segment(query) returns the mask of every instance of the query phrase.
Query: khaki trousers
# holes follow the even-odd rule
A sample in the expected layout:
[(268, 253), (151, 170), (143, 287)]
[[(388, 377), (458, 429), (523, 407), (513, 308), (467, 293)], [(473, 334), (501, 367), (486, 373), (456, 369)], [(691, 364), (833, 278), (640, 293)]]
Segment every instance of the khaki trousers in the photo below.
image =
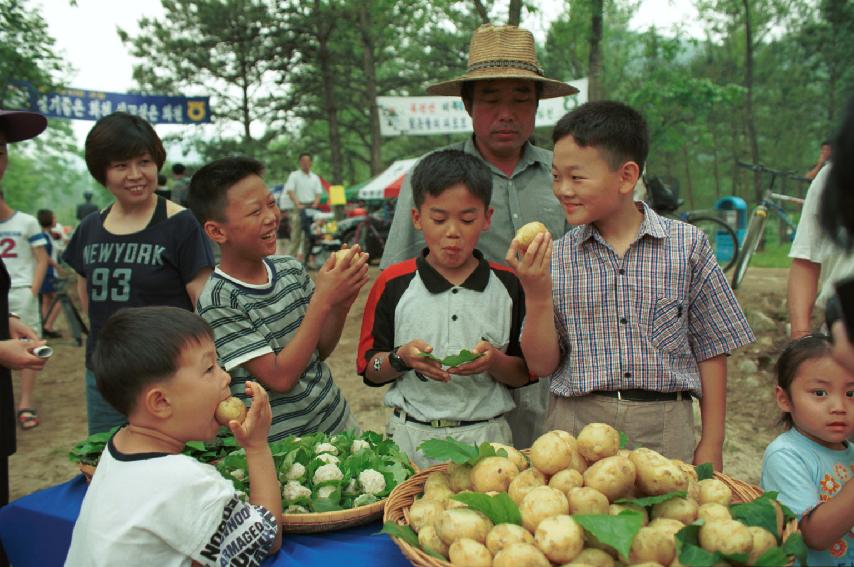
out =
[(600, 422), (609, 424), (629, 437), (627, 448), (647, 447), (669, 458), (680, 459), (688, 463), (692, 463), (695, 446), (692, 402), (690, 398), (678, 401), (628, 401), (594, 394), (575, 398), (567, 398), (551, 394), (545, 423), (547, 431), (560, 428), (577, 437), (583, 427), (589, 423)]

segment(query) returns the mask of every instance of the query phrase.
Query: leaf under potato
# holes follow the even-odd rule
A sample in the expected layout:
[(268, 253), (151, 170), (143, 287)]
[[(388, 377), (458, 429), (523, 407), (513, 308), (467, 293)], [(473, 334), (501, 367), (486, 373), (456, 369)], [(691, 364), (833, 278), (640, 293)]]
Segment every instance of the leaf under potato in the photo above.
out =
[(572, 518), (581, 525), (583, 529), (593, 535), (599, 542), (615, 549), (624, 559), (628, 558), (632, 543), (643, 524), (643, 516), (639, 512), (631, 510), (625, 510), (616, 516), (604, 515), (573, 515)]
[(640, 498), (622, 498), (614, 501), (615, 504), (630, 505), (634, 505), (640, 507), (647, 507), (664, 502), (668, 501), (675, 498), (683, 498), (687, 497), (687, 492), (683, 491), (676, 491), (665, 494)]
[(399, 538), (408, 544), (415, 547), (420, 547), (417, 535), (409, 525), (400, 525), (394, 522), (385, 521), (382, 529), (379, 533)]
[(496, 525), (503, 523), (522, 525), (522, 518), (518, 507), (509, 496), (507, 493), (502, 492), (492, 496), (487, 494), (474, 492), (465, 492), (454, 495), (450, 498), (462, 502), (471, 508), (481, 512), (485, 515)]
[(431, 439), (423, 442), (417, 449), (430, 459), (438, 461), (451, 461), (457, 464), (474, 464), (483, 457), (496, 455), (495, 449), (487, 443), (483, 443), (479, 447), (461, 442), (449, 437), (445, 439)]

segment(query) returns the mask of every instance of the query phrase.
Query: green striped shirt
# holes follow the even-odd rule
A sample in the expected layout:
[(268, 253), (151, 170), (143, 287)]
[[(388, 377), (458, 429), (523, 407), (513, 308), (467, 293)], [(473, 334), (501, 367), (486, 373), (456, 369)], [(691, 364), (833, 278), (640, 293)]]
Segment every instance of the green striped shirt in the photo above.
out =
[(268, 388), (273, 418), (268, 440), (275, 441), (289, 435), (302, 435), (320, 431), (330, 433), (340, 430), (347, 422), (350, 412), (347, 402), (333, 381), (330, 369), (315, 350), (310, 361), (293, 389), (286, 393), (272, 391), (263, 381), (251, 375), (243, 365), (251, 360), (269, 353), (278, 354), (296, 333), (305, 315), (314, 287), (312, 280), (298, 261), (288, 256), (275, 256), (264, 259), (269, 275), (268, 284), (256, 285), (242, 282), (221, 271), (218, 266), (206, 284), (197, 303), (197, 311), (213, 329), (219, 362), (232, 377), (231, 389), (235, 396), (245, 400), (244, 383), (248, 380), (258, 381)]

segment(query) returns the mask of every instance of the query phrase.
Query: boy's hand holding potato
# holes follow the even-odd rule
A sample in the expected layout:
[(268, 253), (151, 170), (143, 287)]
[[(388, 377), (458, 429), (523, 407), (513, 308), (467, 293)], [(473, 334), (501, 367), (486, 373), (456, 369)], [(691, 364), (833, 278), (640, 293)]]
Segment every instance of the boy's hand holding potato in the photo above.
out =
[(550, 266), (552, 250), (552, 242), (551, 235), (542, 223), (534, 222), (521, 227), (511, 242), (505, 259), (521, 282), (527, 297), (547, 297), (550, 301), (552, 288), (551, 281)]
[(316, 279), (315, 294), (323, 296), (333, 305), (353, 303), (352, 302), (358, 294), (359, 289), (369, 281), (368, 272), (368, 253), (362, 253), (358, 245), (354, 245), (353, 248), (340, 250), (330, 256), (318, 272)]
[(238, 443), (242, 447), (248, 452), (259, 449), (268, 448), (267, 437), (272, 421), (272, 413), (267, 392), (261, 385), (253, 381), (246, 381), (245, 386), (246, 394), (252, 397), (252, 403), (242, 422), (235, 419), (230, 420), (227, 425)]

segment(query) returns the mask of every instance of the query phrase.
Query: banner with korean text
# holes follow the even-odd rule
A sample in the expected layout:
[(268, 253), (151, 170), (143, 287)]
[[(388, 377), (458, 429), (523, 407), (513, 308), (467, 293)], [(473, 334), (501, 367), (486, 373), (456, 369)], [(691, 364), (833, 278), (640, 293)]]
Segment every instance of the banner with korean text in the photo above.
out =
[[(376, 98), (380, 114), (381, 135), (386, 136), (447, 134), (472, 132), (471, 120), (460, 98), (442, 96), (400, 97), (384, 96)], [(588, 78), (568, 82), (580, 91), (572, 96), (540, 100), (536, 120), (536, 126), (552, 126), (568, 111), (588, 101)]]
[(96, 120), (113, 112), (122, 111), (139, 116), (153, 124), (198, 124), (211, 122), (211, 114), (209, 97), (194, 97), (117, 93), (77, 89), (66, 89), (53, 92), (42, 92), (23, 82), (16, 82), (14, 87), (17, 92), (10, 98), (18, 108), (31, 110), (52, 118), (59, 118), (83, 120)]

